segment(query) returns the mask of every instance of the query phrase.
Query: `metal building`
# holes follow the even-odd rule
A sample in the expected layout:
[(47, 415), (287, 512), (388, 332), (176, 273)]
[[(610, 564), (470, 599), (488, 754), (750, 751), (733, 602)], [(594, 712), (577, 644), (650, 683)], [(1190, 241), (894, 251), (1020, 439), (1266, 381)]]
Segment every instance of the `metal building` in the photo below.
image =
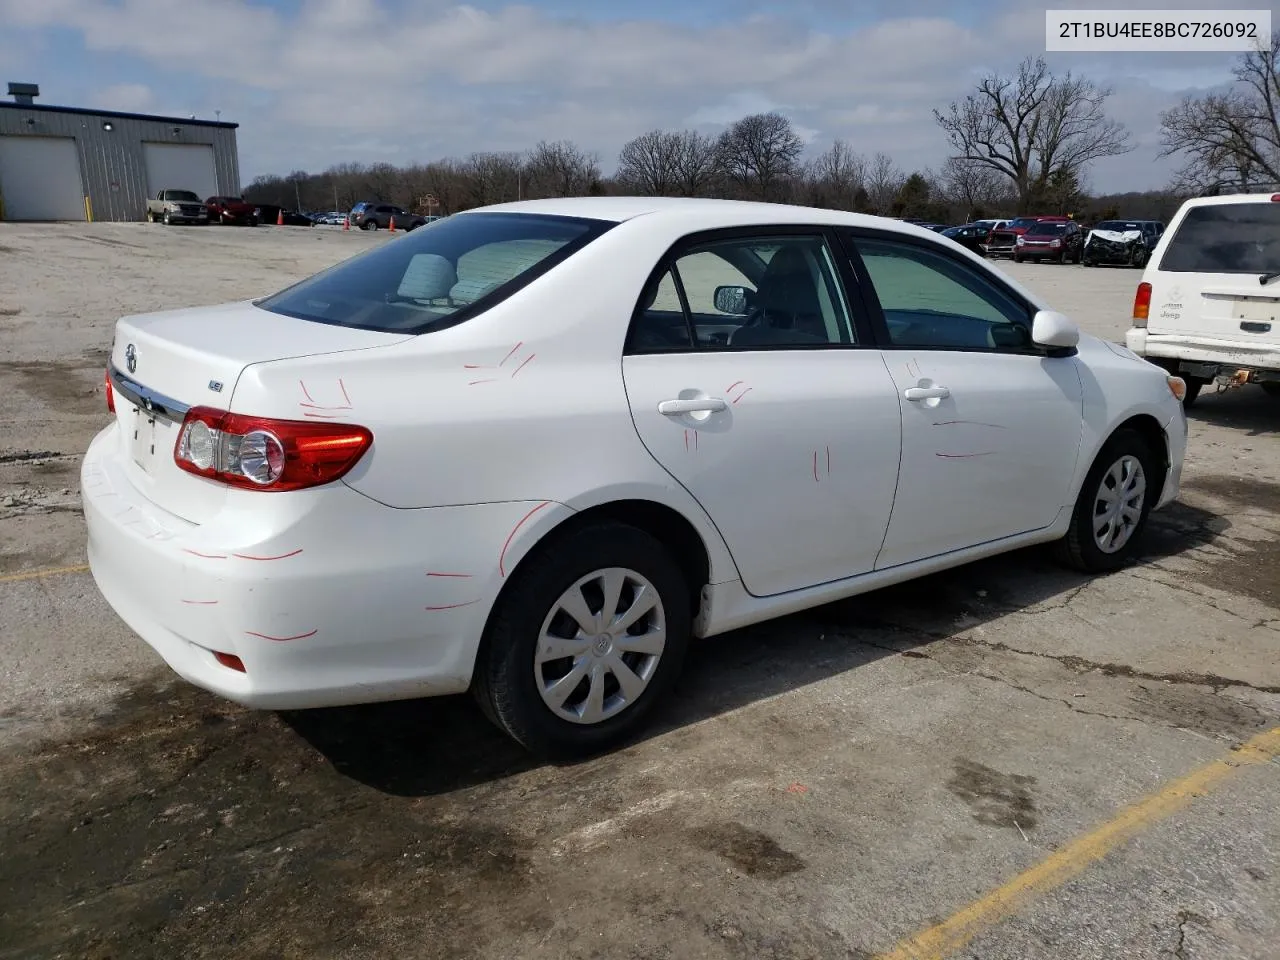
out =
[(0, 220), (51, 221), (137, 221), (145, 219), (146, 199), (162, 189), (189, 189), (204, 199), (216, 195), (237, 195), (240, 191), (236, 123), (165, 117), (34, 104), (39, 92), (36, 85), (9, 83), (10, 102), (0, 100)]

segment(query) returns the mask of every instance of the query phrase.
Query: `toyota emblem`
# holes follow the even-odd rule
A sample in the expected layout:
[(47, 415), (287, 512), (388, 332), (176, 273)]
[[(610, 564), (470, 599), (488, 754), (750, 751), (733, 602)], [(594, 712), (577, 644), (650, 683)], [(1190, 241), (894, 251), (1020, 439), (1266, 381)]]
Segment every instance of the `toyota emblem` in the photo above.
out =
[(135, 346), (131, 343), (126, 346), (125, 355), (127, 368), (130, 373), (135, 372), (137, 364), (137, 358)]

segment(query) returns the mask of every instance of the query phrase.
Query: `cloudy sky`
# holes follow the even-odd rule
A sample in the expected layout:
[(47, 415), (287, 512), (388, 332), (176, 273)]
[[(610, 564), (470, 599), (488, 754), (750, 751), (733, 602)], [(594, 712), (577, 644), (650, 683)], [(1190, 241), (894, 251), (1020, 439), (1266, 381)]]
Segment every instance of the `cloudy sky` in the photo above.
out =
[[(1108, 6), (1075, 0), (614, 0), (475, 0), (464, 5), (448, 0), (0, 0), (0, 79), (39, 83), (42, 103), (223, 119), (238, 122), (243, 179), (348, 161), (422, 162), (482, 150), (521, 150), (542, 139), (570, 139), (599, 154), (608, 173), (623, 142), (645, 129), (695, 127), (713, 133), (743, 114), (774, 108), (789, 115), (814, 152), (840, 137), (868, 155), (882, 149), (908, 169), (940, 164), (949, 148), (930, 111), (964, 95), (984, 72), (1012, 70), (1023, 56), (1044, 55), (1054, 71), (1074, 70), (1115, 88), (1109, 112), (1131, 130), (1135, 150), (1095, 164), (1087, 180), (1098, 191), (1162, 186), (1177, 163), (1158, 159), (1158, 114), (1182, 96), (1229, 82), (1237, 53), (1045, 54), (1045, 8)], [(1218, 2), (1127, 0), (1126, 8), (1213, 8)]]

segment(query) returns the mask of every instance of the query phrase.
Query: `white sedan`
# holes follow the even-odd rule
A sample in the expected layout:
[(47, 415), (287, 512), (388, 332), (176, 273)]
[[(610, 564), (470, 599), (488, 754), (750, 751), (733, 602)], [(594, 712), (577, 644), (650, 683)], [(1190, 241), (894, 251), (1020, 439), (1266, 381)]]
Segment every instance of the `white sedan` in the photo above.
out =
[(119, 319), (106, 376), (114, 421), (92, 441), (82, 468), (89, 560), (99, 589), (122, 618), (186, 680), (252, 708), (303, 708), (473, 691), (492, 720), (533, 751), (566, 754), (596, 751), (634, 733), (673, 686), (689, 642), (1030, 544), (1055, 542), (1063, 559), (1086, 571), (1111, 571), (1133, 557), (1150, 511), (1176, 498), (1185, 446), (1184, 383), (1118, 345), (1093, 338), (981, 258), (929, 230), (886, 219), (818, 209), (709, 200), (579, 198), (498, 205), (442, 219), (261, 300)]

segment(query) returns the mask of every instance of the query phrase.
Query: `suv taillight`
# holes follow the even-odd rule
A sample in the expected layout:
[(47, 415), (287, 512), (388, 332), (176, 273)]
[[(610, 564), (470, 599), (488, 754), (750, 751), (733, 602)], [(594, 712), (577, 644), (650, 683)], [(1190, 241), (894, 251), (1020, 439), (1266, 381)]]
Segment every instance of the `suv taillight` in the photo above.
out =
[(352, 424), (280, 420), (236, 414), (205, 407), (194, 407), (187, 413), (174, 450), (175, 463), (185, 471), (237, 487), (269, 491), (289, 491), (326, 484), (346, 474), (373, 443), (372, 433), (365, 427)]
[(115, 414), (114, 399), (114, 391), (109, 369), (104, 372), (105, 394), (108, 412)]
[(1133, 311), (1134, 327), (1146, 327), (1149, 315), (1149, 311), (1152, 293), (1152, 285), (1147, 282), (1141, 282), (1138, 286), (1135, 296)]

